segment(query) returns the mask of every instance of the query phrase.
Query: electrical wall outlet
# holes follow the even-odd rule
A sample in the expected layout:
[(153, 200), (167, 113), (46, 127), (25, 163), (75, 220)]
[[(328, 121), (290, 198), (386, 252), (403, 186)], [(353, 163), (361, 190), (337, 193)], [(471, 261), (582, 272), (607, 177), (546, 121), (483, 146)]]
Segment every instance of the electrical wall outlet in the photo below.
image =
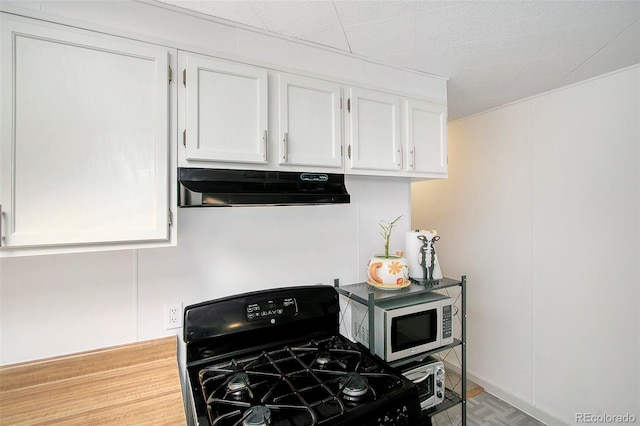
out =
[(174, 303), (165, 305), (165, 329), (173, 329), (182, 327), (182, 303)]

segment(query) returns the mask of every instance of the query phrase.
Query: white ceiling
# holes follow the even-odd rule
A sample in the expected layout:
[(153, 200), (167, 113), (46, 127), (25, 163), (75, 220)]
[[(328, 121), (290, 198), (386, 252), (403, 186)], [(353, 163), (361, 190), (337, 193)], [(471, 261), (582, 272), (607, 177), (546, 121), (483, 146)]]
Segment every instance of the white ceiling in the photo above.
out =
[(624, 1), (580, 1), (576, 0), (526, 1), (337, 0), (247, 0), (223, 1), (160, 0), (166, 3), (280, 34), (309, 41), (402, 67), (448, 77), (449, 120), (457, 119), (494, 107), (631, 65), (640, 63), (640, 0)]

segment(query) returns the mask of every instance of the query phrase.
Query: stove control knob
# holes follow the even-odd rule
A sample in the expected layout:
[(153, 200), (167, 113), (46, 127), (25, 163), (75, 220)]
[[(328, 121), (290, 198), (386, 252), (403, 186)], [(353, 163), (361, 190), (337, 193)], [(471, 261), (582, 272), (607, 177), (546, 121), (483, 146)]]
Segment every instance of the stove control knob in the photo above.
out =
[(443, 396), (441, 391), (437, 391), (436, 395), (440, 400)]

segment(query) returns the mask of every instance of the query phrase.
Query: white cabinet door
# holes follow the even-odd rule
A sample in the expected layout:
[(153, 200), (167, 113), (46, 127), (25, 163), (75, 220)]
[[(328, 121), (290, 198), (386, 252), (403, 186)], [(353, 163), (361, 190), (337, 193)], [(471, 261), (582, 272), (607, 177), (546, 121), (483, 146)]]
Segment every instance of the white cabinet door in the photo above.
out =
[(298, 165), (328, 167), (342, 168), (342, 131), (340, 107), (341, 89), (340, 85), (326, 81), (280, 73), (278, 77), (279, 95), (279, 165)]
[(357, 88), (350, 88), (347, 112), (348, 122), (348, 145), (349, 165), (351, 169), (389, 171), (398, 171), (402, 169), (402, 148), (400, 138), (400, 97), (390, 94)]
[(181, 89), (186, 91), (186, 103), (184, 145), (187, 160), (251, 163), (267, 163), (267, 71), (261, 68), (219, 60), (209, 57), (180, 52), (179, 63), (183, 72)]
[(415, 100), (405, 100), (405, 130), (407, 151), (406, 168), (409, 172), (447, 174), (447, 121), (446, 106), (444, 105)]
[(156, 46), (43, 23), (2, 16), (1, 65), (2, 139), (0, 143), (0, 203), (2, 207), (2, 243), (7, 247), (78, 245), (102, 243), (165, 241), (169, 238), (170, 181), (169, 162), (169, 50)]

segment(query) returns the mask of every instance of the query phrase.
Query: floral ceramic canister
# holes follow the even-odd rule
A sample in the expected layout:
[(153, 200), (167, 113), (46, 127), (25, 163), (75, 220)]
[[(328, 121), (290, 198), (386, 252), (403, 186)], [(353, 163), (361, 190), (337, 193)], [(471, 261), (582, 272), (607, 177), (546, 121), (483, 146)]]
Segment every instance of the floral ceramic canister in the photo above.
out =
[(386, 257), (383, 255), (377, 255), (370, 258), (367, 267), (367, 272), (368, 278), (367, 283), (375, 287), (386, 289), (399, 289), (410, 285), (409, 276), (409, 269), (407, 260), (403, 256), (403, 252), (397, 252), (396, 255), (390, 255)]

